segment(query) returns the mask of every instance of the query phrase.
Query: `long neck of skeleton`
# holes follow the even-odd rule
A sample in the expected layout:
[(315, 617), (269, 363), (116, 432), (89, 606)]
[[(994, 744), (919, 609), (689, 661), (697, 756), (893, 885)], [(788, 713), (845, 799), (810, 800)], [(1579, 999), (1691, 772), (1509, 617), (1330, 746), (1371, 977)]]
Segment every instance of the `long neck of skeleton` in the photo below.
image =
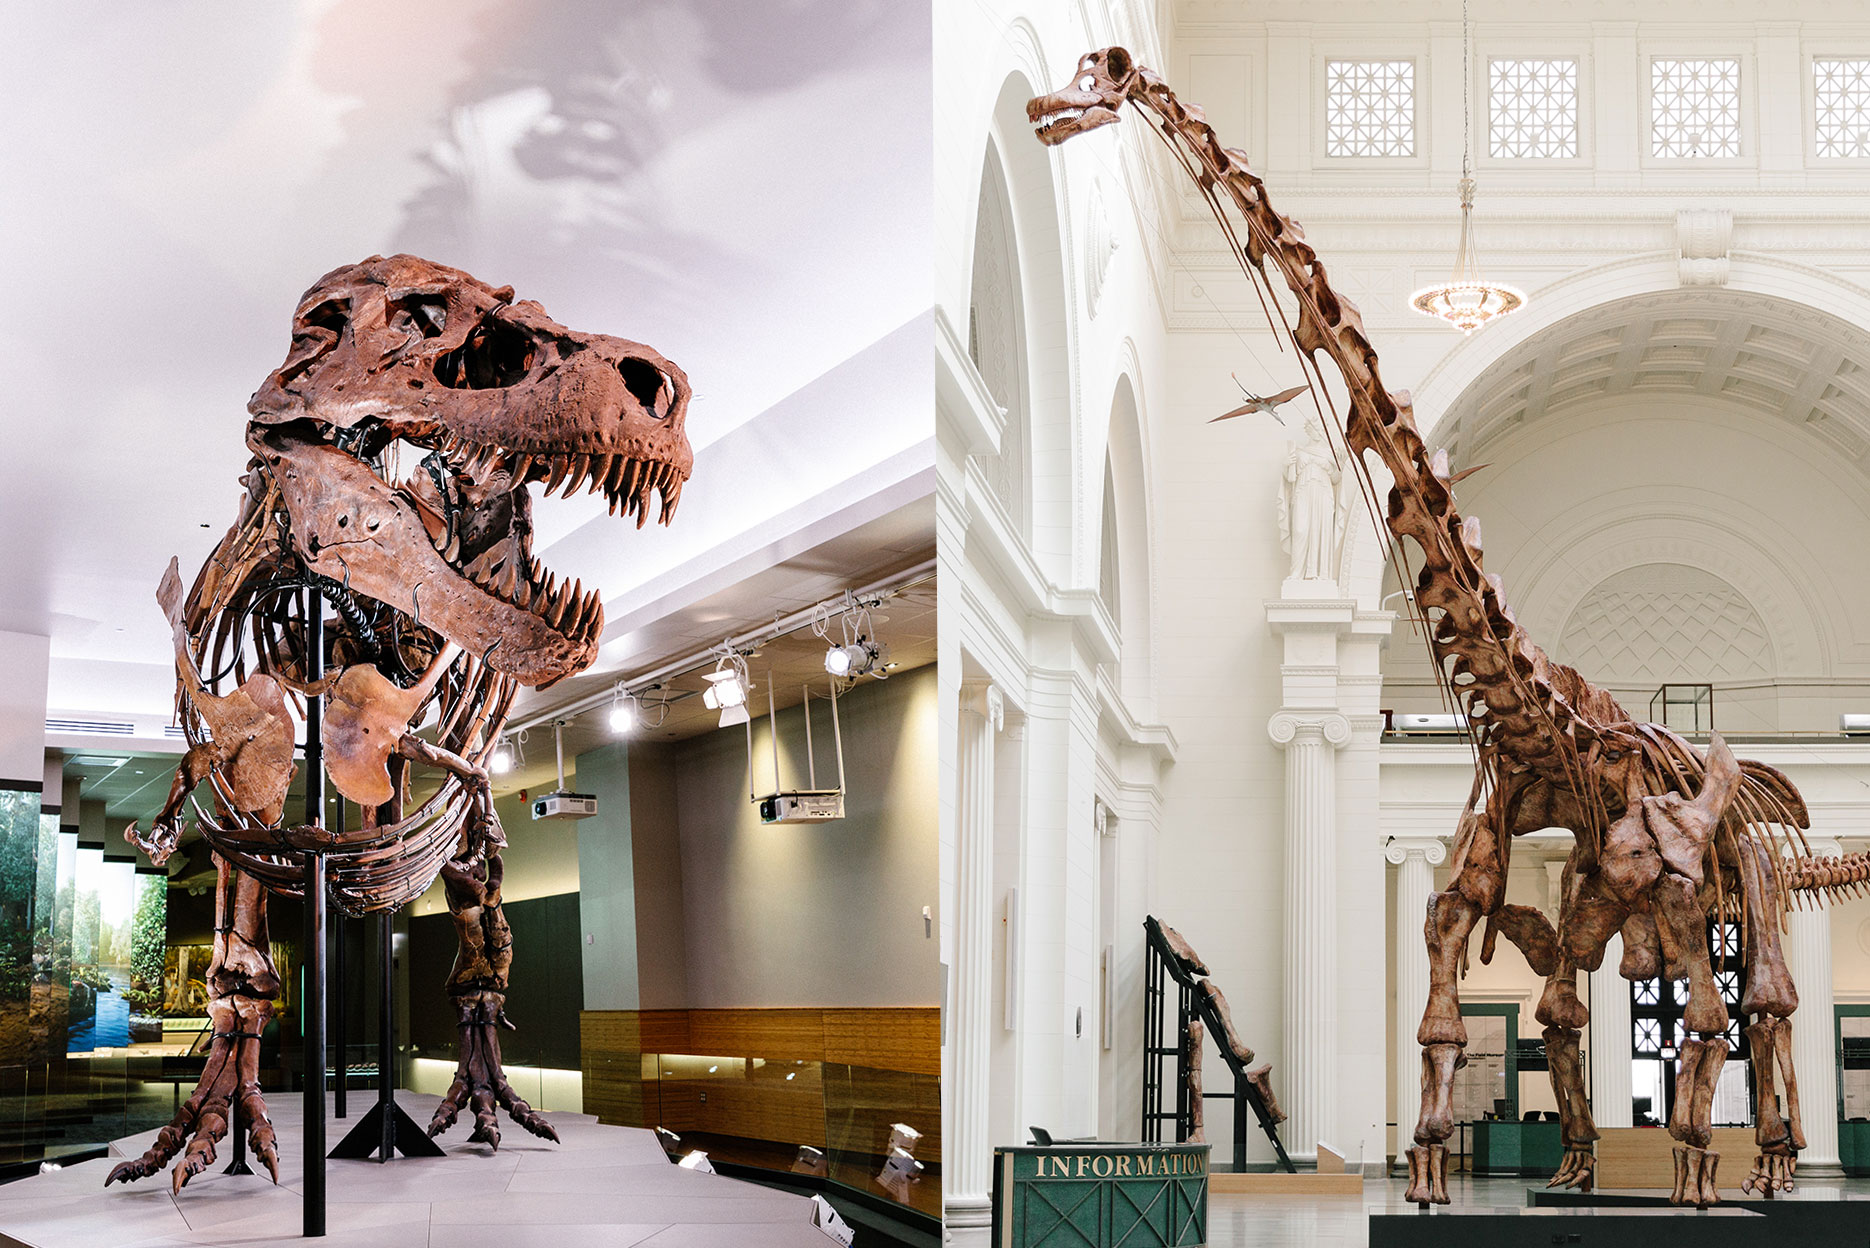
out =
[[(1222, 229), (1235, 239), (1243, 269), (1255, 265), (1256, 254), (1275, 264), (1296, 302), (1298, 322), (1292, 333), (1301, 348), (1324, 350), (1341, 373), (1351, 401), (1344, 428), (1346, 445), (1359, 462), (1352, 467), (1369, 480), (1361, 456), (1373, 450), (1388, 470), (1394, 483), (1386, 524), (1397, 537), (1412, 537), (1429, 557), (1463, 526), (1454, 500), (1407, 411), (1381, 386), (1374, 353), (1356, 355), (1335, 330), (1347, 311), (1352, 322), (1360, 322), (1357, 312), (1330, 288), (1323, 265), (1289, 221), (1271, 208), (1263, 182), (1237, 153), (1231, 157), (1205, 121), (1179, 102), (1165, 86), (1132, 93), (1132, 102), (1156, 115), (1162, 132), (1209, 202)], [(1229, 199), (1246, 229), (1225, 214), (1219, 196)], [(1419, 506), (1398, 507), (1398, 496), (1416, 496)]]
[[(1343, 433), (1356, 473), (1371, 486), (1365, 453), (1374, 452), (1393, 477), (1385, 521), (1396, 538), (1413, 538), (1423, 565), (1416, 583), (1417, 606), (1434, 622), (1429, 641), (1434, 660), (1461, 706), (1477, 723), (1488, 714), (1503, 731), (1492, 736), (1547, 758), (1557, 737), (1571, 733), (1574, 715), (1547, 682), (1528, 675), (1536, 648), (1512, 619), (1497, 581), (1482, 572), (1479, 524), (1457, 512), (1443, 455), (1431, 458), (1407, 405), (1386, 391), (1357, 309), (1331, 289), (1325, 268), (1296, 225), (1273, 209), (1261, 179), (1252, 172), (1243, 153), (1225, 148), (1198, 111), (1182, 104), (1159, 80), (1141, 82), (1129, 92), (1131, 101), (1155, 117), (1159, 130), (1205, 197), (1250, 281), (1271, 261), (1298, 307), (1291, 338), (1310, 361), (1322, 350), (1339, 370), (1349, 398)], [(1237, 212), (1237, 221), (1221, 206), (1224, 195)], [(1567, 769), (1569, 757), (1558, 757), (1551, 765)]]

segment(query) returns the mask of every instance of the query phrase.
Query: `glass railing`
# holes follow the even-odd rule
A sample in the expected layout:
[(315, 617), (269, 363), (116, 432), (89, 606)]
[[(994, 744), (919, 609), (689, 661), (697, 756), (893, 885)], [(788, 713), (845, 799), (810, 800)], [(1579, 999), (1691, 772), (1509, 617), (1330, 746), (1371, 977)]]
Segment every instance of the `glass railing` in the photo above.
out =
[[(706, 1151), (711, 1161), (824, 1178), (871, 1197), (938, 1218), (941, 1214), (939, 1077), (822, 1061), (719, 1055), (661, 1053), (640, 1055), (633, 1081), (623, 1059), (594, 1057), (586, 1085), (587, 1109), (610, 1121), (663, 1129), (678, 1138), (668, 1144), (675, 1152)], [(593, 1085), (602, 1082), (609, 1093), (594, 1095)]]

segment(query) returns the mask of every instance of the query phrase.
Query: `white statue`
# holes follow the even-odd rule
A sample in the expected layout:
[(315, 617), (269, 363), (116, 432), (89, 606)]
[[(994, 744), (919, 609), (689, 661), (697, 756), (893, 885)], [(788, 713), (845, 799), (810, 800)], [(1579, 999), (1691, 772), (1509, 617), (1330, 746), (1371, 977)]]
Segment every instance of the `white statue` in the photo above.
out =
[(1338, 488), (1343, 475), (1325, 435), (1321, 420), (1313, 412), (1306, 421), (1304, 443), (1294, 443), (1287, 457), (1279, 500), (1279, 527), (1282, 549), (1290, 554), (1288, 580), (1335, 580), (1337, 556)]

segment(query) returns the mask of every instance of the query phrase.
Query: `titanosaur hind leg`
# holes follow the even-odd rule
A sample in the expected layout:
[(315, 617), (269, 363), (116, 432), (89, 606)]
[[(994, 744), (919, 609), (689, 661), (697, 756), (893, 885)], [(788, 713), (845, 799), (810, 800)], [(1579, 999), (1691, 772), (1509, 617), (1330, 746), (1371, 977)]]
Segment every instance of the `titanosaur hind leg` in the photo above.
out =
[(441, 870), (445, 891), (460, 945), (447, 988), (457, 1007), (460, 1051), (455, 1079), (428, 1126), (431, 1138), (448, 1129), (464, 1107), (474, 1115), (475, 1128), (470, 1140), (499, 1147), (497, 1107), (505, 1107), (512, 1119), (534, 1134), (557, 1142), (558, 1136), (546, 1119), (513, 1091), (503, 1074), (497, 1028), (514, 1026), (503, 1015), (513, 939), (501, 906), (502, 859), (496, 850), (479, 860), (453, 860)]
[[(1740, 1005), (1742, 1013), (1756, 1020), (1746, 1028), (1757, 1095), (1756, 1143), (1760, 1151), (1741, 1187), (1743, 1193), (1789, 1191), (1794, 1187), (1798, 1152), (1806, 1147), (1791, 1049), (1791, 1016), (1799, 1004), (1796, 988), (1785, 964), (1776, 916), (1779, 912), (1779, 885), (1766, 848), (1748, 838), (1740, 838), (1739, 877), (1751, 920), (1746, 929), (1747, 978)], [(1786, 1102), (1782, 1116), (1775, 1087), (1775, 1064), (1783, 1076)]]

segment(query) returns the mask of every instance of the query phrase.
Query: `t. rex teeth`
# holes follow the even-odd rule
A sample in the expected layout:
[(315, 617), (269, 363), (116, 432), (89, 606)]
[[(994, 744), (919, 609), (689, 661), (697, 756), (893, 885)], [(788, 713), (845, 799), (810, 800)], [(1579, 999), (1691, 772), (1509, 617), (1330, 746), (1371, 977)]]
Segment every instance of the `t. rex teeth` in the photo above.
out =
[(451, 533), (447, 545), (443, 551), (445, 559), (452, 561), (459, 556), (461, 547), (460, 535)]
[(627, 511), (633, 500), (634, 494), (642, 476), (643, 462), (635, 459), (628, 459), (617, 491)]
[(607, 492), (614, 496), (618, 489), (629, 462), (628, 457), (623, 455), (612, 455), (607, 457), (604, 478), (604, 486)]
[(508, 458), (506, 462), (511, 475), (516, 482), (523, 482), (534, 460), (534, 456), (528, 453), (520, 453)]
[(564, 457), (555, 457), (552, 462), (551, 470), (544, 491), (544, 496), (550, 496), (563, 480), (570, 467), (570, 461)]

